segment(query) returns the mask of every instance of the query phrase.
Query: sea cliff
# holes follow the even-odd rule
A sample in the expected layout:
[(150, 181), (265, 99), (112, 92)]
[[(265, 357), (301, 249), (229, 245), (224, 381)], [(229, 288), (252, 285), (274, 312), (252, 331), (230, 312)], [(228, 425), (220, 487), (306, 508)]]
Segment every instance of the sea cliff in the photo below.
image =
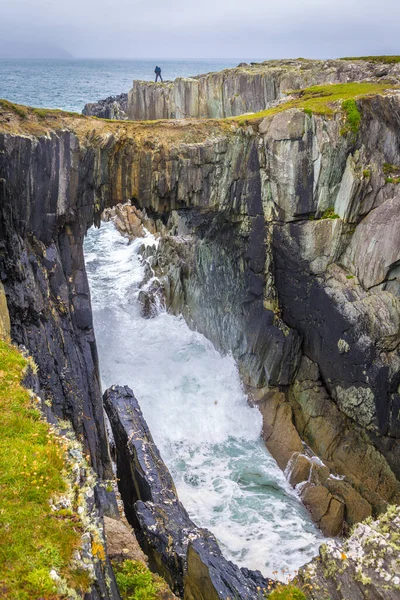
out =
[[(70, 421), (99, 479), (113, 477), (104, 420), (89, 292), (82, 251), (83, 238), (89, 226), (99, 223), (104, 210), (125, 202), (110, 214), (130, 236), (136, 235), (131, 225), (150, 227), (161, 238), (157, 250), (142, 250), (158, 277), (168, 309), (183, 313), (188, 322), (210, 338), (219, 349), (233, 353), (252, 398), (262, 411), (266, 444), (324, 533), (336, 536), (367, 517), (376, 518), (399, 499), (400, 430), (399, 425), (400, 322), (399, 271), (400, 96), (396, 78), (382, 81), (380, 77), (395, 76), (395, 67), (373, 64), (374, 73), (357, 73), (363, 84), (329, 85), (293, 94), (286, 104), (262, 105), (259, 114), (231, 119), (148, 122), (108, 121), (2, 103), (0, 109), (0, 271), (4, 293), (0, 290), (1, 325), (16, 343), (26, 347), (38, 366), (37, 392), (45, 414)], [(99, 510), (112, 511), (112, 498), (99, 500)], [(180, 594), (185, 567), (180, 572)]]

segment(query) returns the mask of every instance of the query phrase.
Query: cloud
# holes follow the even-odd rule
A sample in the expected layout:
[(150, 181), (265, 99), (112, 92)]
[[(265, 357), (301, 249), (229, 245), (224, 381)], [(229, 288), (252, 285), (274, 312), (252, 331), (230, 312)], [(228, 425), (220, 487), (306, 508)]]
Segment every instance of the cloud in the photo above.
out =
[(386, 0), (382, 2), (337, 0), (323, 3), (319, 0), (283, 0), (279, 1), (262, 0), (200, 0), (113, 0), (71, 0), (60, 3), (48, 0), (0, 0), (1, 19), (0, 36), (3, 40), (30, 42), (40, 40), (58, 44), (76, 56), (141, 58), (146, 57), (206, 57), (264, 58), (294, 56), (331, 57), (351, 54), (400, 53), (398, 41), (398, 24), (400, 17), (400, 3), (396, 0)]

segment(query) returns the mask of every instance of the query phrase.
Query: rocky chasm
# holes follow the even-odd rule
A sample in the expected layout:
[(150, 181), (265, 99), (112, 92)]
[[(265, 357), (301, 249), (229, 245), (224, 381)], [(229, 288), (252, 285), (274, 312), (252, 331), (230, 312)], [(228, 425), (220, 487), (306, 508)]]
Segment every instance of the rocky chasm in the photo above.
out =
[[(324, 116), (293, 108), (241, 124), (234, 121), (109, 122), (59, 113), (37, 114), (32, 110), (20, 115), (12, 107), (2, 106), (0, 116), (0, 271), (7, 305), (13, 341), (26, 347), (39, 367), (38, 391), (47, 415), (70, 420), (100, 478), (113, 477), (104, 422), (89, 291), (81, 246), (87, 229), (109, 207), (129, 201), (129, 206), (117, 206), (109, 215), (126, 234), (135, 238), (143, 225), (161, 237), (157, 249), (143, 249), (159, 280), (159, 288), (170, 311), (180, 313), (220, 349), (233, 353), (252, 398), (263, 414), (265, 443), (325, 534), (335, 536), (368, 517), (370, 532), (357, 528), (342, 559), (340, 546), (309, 569), (302, 579), (318, 583), (309, 596), (318, 599), (328, 590), (332, 599), (354, 597), (369, 585), (371, 598), (396, 597), (396, 541), (388, 543), (388, 522), (372, 521), (399, 500), (400, 316), (398, 268), (400, 257), (399, 215), (400, 131), (400, 95), (394, 90), (356, 100), (361, 120), (356, 131), (346, 130), (346, 115), (341, 109)], [(364, 552), (354, 551), (367, 540), (385, 550), (380, 573), (373, 573)], [(339, 591), (332, 583), (343, 566), (360, 576), (355, 591), (346, 597), (346, 578)], [(197, 577), (207, 563), (199, 550), (191, 564)], [(395, 532), (399, 514), (393, 509), (387, 518)], [(187, 565), (184, 558), (177, 591), (181, 593)], [(102, 498), (102, 510), (109, 510), (113, 500)], [(151, 307), (152, 295), (146, 294), (143, 304)], [(332, 565), (337, 560), (349, 561), (344, 565)]]

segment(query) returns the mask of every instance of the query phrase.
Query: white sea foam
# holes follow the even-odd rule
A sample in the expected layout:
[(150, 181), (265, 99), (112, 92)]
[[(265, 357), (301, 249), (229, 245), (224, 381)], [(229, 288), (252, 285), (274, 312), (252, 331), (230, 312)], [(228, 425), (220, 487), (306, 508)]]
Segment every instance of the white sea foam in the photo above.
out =
[[(241, 385), (235, 362), (230, 356), (222, 356), (204, 336), (189, 329), (184, 320), (164, 312), (151, 319), (143, 319), (137, 297), (145, 269), (137, 252), (142, 242), (138, 240), (130, 244), (116, 231), (111, 223), (106, 223), (98, 230), (90, 229), (85, 243), (86, 263), (91, 287), (94, 321), (104, 389), (113, 384), (129, 385), (137, 396), (155, 441), (174, 478), (180, 498), (196, 523), (210, 529), (217, 537), (226, 556), (241, 566), (261, 570), (266, 576), (285, 568), (292, 573), (316, 554), (322, 538), (309, 516), (260, 439), (262, 420), (258, 410), (249, 406)], [(145, 243), (152, 243), (148, 236)]]

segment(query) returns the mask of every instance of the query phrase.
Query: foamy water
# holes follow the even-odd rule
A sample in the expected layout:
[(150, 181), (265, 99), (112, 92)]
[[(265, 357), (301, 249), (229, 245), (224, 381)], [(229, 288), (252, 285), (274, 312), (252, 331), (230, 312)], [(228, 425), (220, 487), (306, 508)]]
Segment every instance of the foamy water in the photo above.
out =
[(241, 566), (261, 570), (266, 577), (284, 569), (292, 573), (316, 554), (323, 538), (312, 522), (308, 514), (260, 439), (262, 420), (258, 410), (249, 406), (241, 385), (235, 361), (229, 356), (222, 356), (204, 336), (189, 329), (184, 320), (163, 312), (151, 319), (143, 319), (138, 301), (139, 285), (143, 279), (144, 269), (138, 250), (142, 243), (154, 243), (152, 236), (129, 244), (115, 229), (111, 223), (106, 223), (98, 230), (91, 228), (85, 242), (86, 263), (91, 290), (95, 330), (100, 360), (103, 389), (115, 384), (130, 385), (138, 399), (155, 441), (173, 477), (180, 497), (191, 517), (198, 525), (209, 528), (216, 536), (226, 557)]

